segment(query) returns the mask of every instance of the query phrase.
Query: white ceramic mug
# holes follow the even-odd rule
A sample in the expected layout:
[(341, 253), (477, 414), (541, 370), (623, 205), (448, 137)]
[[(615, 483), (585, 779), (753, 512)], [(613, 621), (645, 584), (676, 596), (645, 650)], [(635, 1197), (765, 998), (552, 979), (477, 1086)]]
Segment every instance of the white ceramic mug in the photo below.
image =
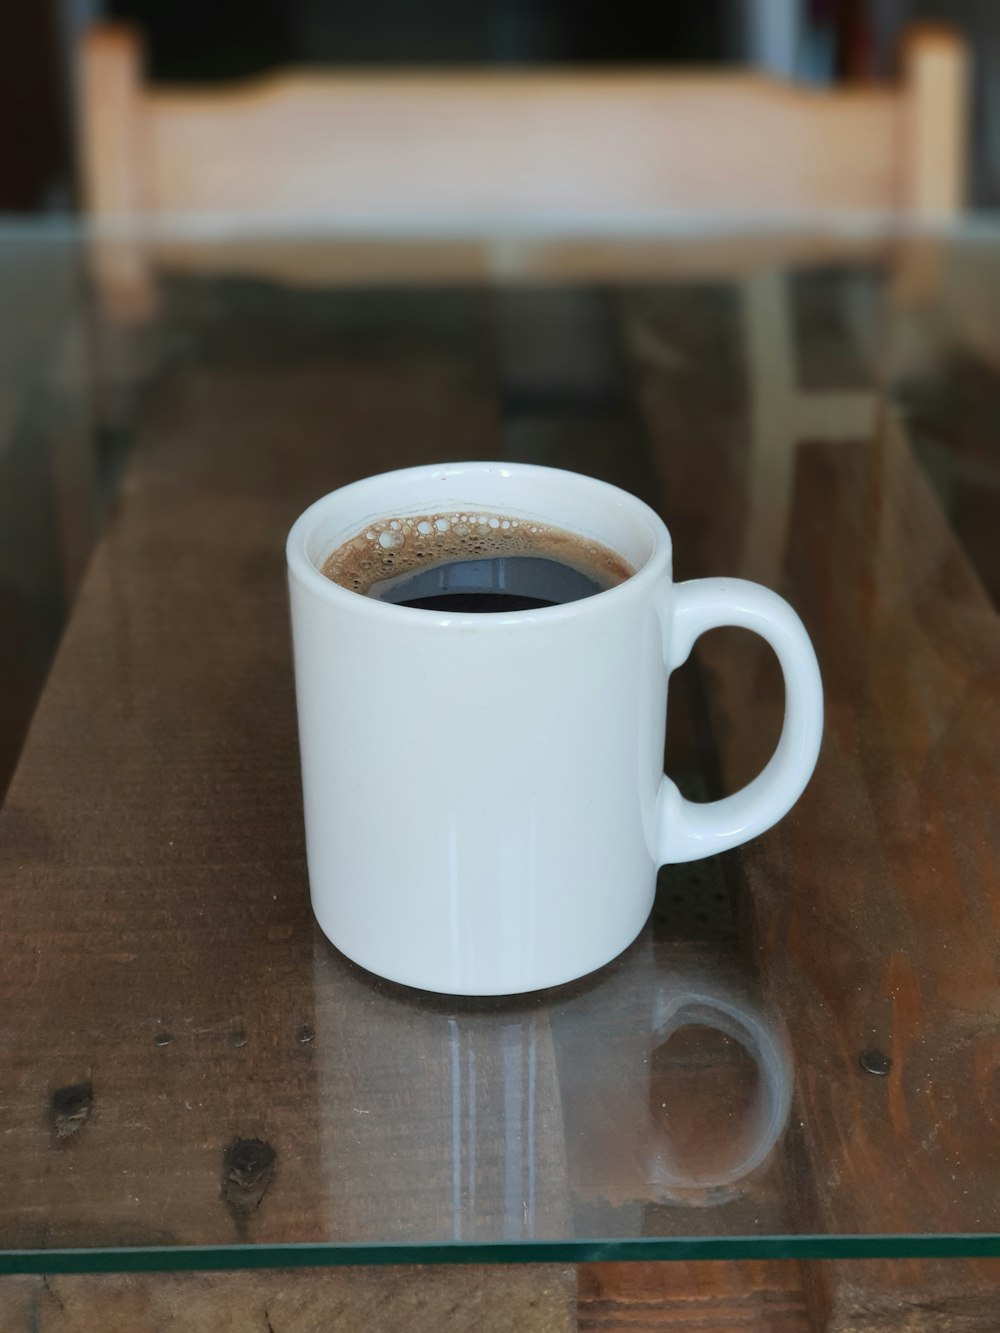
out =
[[(309, 877), (314, 912), (325, 934), (346, 956), (387, 979), (432, 991), (479, 996), (523, 992), (576, 979), (610, 961), (636, 937), (651, 910), (658, 866), (705, 857), (741, 844), (772, 826), (796, 801), (814, 769), (822, 732), (822, 688), (814, 651), (798, 615), (775, 593), (739, 579), (713, 578), (673, 584), (670, 534), (654, 511), (627, 492), (585, 476), (540, 466), (476, 462), (412, 468), (360, 480), (317, 501), (294, 524), (287, 543)], [(527, 611), (461, 615), (387, 604), (338, 586), (319, 572), (328, 554), (377, 519), (454, 511), (499, 514), (550, 524), (604, 544), (622, 554), (636, 572), (621, 584), (584, 600)], [(686, 801), (662, 771), (668, 674), (685, 660), (700, 633), (724, 624), (753, 629), (772, 645), (785, 676), (785, 723), (776, 751), (762, 773), (738, 793), (705, 805)]]

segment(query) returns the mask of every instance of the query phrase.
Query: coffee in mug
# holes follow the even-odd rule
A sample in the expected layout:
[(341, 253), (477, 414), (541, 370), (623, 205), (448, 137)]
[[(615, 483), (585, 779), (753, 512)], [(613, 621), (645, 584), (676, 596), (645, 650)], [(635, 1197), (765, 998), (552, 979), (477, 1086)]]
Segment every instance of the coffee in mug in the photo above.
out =
[(453, 511), (379, 518), (337, 548), (324, 563), (322, 572), (336, 584), (377, 600), (418, 609), (459, 613), (498, 613), (543, 608), (575, 601), (606, 591), (635, 573), (622, 555), (599, 542), (544, 523), (494, 513)]

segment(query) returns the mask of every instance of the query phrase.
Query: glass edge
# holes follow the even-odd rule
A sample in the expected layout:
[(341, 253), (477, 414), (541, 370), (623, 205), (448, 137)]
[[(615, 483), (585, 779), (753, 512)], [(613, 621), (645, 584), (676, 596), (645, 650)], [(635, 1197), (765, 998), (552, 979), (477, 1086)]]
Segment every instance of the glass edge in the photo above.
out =
[(483, 1263), (581, 1263), (647, 1261), (826, 1259), (911, 1259), (1000, 1257), (1000, 1233), (964, 1233), (943, 1235), (904, 1234), (884, 1235), (795, 1235), (756, 1237), (598, 1239), (507, 1242), (449, 1242), (374, 1244), (288, 1243), (284, 1244), (12, 1250), (0, 1251), (0, 1276), (19, 1275), (236, 1270), (293, 1267), (319, 1267)]

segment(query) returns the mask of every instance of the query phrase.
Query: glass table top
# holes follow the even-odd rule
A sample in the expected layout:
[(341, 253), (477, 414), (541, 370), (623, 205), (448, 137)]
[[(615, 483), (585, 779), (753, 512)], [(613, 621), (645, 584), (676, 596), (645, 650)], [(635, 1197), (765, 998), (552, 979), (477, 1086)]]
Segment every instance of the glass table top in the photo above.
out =
[[(3, 1188), (0, 1192), (0, 1272), (487, 1260), (1000, 1255), (1000, 546), (995, 535), (1000, 485), (1000, 231), (927, 239), (695, 245), (673, 240), (475, 252), (328, 245), (181, 243), (117, 264), (72, 235), (0, 234), (0, 782), (9, 783), (0, 818)], [(304, 855), (283, 551), (290, 521), (318, 495), (373, 471), (457, 457), (517, 459), (589, 472), (632, 490), (660, 510), (674, 537), (677, 578), (736, 574), (772, 585), (798, 608), (818, 650), (828, 703), (823, 755), (806, 795), (779, 826), (739, 851), (662, 872), (653, 916), (635, 944), (604, 970), (570, 986), (512, 999), (462, 1000), (405, 990), (360, 971), (329, 946), (311, 918)], [(763, 642), (737, 630), (712, 632), (672, 679), (666, 768), (689, 798), (712, 799), (746, 782), (770, 754), (783, 712), (780, 674)]]

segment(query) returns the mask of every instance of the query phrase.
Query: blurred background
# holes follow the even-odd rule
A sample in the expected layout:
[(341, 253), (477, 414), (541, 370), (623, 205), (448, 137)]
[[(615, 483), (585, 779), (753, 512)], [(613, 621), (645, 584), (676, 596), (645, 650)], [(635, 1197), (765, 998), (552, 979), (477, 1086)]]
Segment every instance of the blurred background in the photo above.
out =
[(918, 22), (945, 21), (965, 39), (971, 62), (968, 203), (979, 209), (1000, 204), (1000, 11), (994, 0), (702, 0), (696, 5), (650, 6), (627, 0), (610, 5), (572, 0), (428, 0), (419, 6), (392, 0), (5, 0), (0, 11), (0, 211), (17, 213), (66, 212), (78, 208), (81, 196), (76, 123), (78, 52), (82, 32), (96, 23), (126, 21), (144, 38), (147, 76), (152, 82), (193, 85), (240, 79), (286, 67), (550, 67), (747, 66), (813, 86), (882, 84), (899, 76), (901, 34)]
[[(715, 0), (650, 8), (636, 0), (213, 0), (4, 0), (0, 5), (0, 216), (6, 220), (0, 252), (0, 541), (0, 641), (19, 642), (22, 653), (0, 682), (0, 795), (137, 434), (150, 387), (189, 372), (222, 386), (226, 438), (258, 429), (258, 412), (246, 409), (244, 378), (291, 421), (305, 412), (297, 358), (317, 369), (317, 439), (335, 422), (353, 423), (344, 477), (449, 454), (515, 457), (596, 472), (655, 501), (657, 482), (635, 360), (669, 379), (678, 366), (709, 365), (730, 345), (734, 470), (753, 479), (742, 573), (771, 582), (784, 548), (800, 439), (871, 439), (880, 376), (925, 424), (914, 445), (990, 589), (1000, 589), (992, 519), (996, 482), (992, 440), (981, 431), (998, 363), (995, 250), (971, 245), (932, 254), (900, 222), (942, 227), (1000, 204), (1000, 7), (995, 0)], [(703, 301), (723, 329), (691, 346)], [(448, 363), (449, 391), (432, 390), (435, 359)], [(380, 423), (386, 382), (394, 383), (396, 415)], [(891, 293), (894, 364), (883, 354)], [(469, 414), (450, 446), (447, 422)], [(99, 224), (84, 234), (72, 224), (78, 215)], [(657, 286), (678, 283), (677, 307)], [(427, 410), (424, 436), (412, 425)]]

